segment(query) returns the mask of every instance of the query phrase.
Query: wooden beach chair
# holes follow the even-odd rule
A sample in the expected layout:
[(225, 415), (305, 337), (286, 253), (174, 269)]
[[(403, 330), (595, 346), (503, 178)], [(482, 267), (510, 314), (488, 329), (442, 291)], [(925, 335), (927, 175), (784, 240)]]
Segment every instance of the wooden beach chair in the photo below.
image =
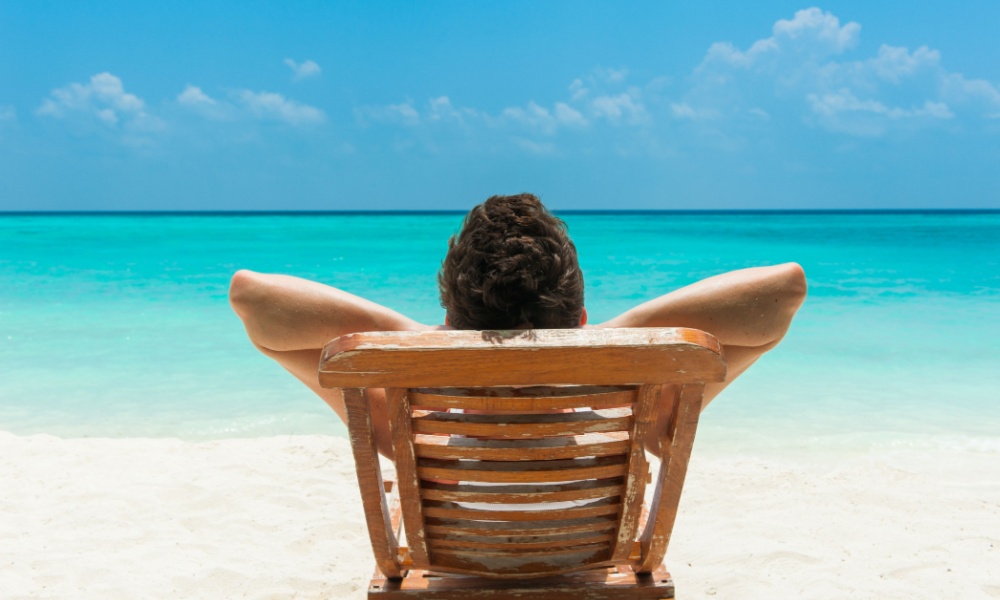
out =
[[(318, 376), (323, 387), (342, 387), (362, 502), (377, 566), (368, 598), (472, 599), (477, 598), (561, 599), (674, 598), (673, 583), (662, 562), (670, 538), (701, 407), (704, 383), (723, 380), (726, 369), (717, 340), (702, 331), (676, 328), (402, 332), (350, 334), (329, 342), (324, 351)], [(386, 389), (397, 484), (382, 481), (367, 396), (371, 387)], [(646, 453), (659, 457), (660, 467), (653, 479)], [(649, 507), (642, 506), (647, 482), (655, 486)]]

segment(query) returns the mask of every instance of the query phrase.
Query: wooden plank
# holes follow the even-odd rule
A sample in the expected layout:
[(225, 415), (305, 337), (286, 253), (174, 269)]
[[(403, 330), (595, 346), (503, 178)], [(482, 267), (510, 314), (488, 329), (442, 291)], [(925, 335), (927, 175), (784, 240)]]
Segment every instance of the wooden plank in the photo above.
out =
[(413, 418), (413, 432), (420, 434), (447, 434), (506, 439), (525, 439), (630, 430), (632, 417), (630, 409), (613, 409), (600, 409), (593, 411), (550, 414), (473, 414), (434, 412)]
[(605, 498), (582, 505), (556, 509), (539, 509), (548, 505), (542, 504), (534, 505), (530, 508), (518, 510), (484, 510), (471, 508), (451, 502), (425, 501), (423, 509), (425, 518), (460, 519), (492, 521), (538, 521), (579, 518), (607, 515), (617, 515), (621, 505), (613, 498)]
[(628, 459), (628, 468), (622, 500), (623, 510), (621, 514), (612, 556), (612, 561), (622, 561), (626, 560), (634, 542), (641, 514), (648, 469), (643, 441), (649, 433), (655, 422), (655, 417), (662, 395), (663, 385), (644, 385), (639, 389), (633, 428), (630, 436), (633, 442)]
[(595, 543), (562, 547), (538, 548), (529, 550), (512, 548), (508, 549), (498, 548), (442, 548), (435, 550), (435, 554), (455, 556), (459, 555), (472, 556), (483, 558), (492, 557), (503, 559), (515, 559), (545, 560), (551, 557), (572, 554), (577, 554), (599, 550), (606, 552), (610, 550), (610, 544), (606, 541)]
[(498, 483), (530, 483), (576, 481), (587, 479), (601, 479), (626, 475), (626, 463), (624, 455), (611, 457), (540, 461), (482, 461), (419, 459), (417, 463), (417, 475), (423, 479), (430, 479)]
[(426, 543), (420, 493), (420, 485), (413, 445), (410, 407), (405, 389), (389, 388), (386, 393), (390, 427), (401, 504), (406, 535), (412, 561), (418, 567), (429, 567), (429, 557)]
[(590, 533), (555, 536), (537, 537), (520, 536), (509, 538), (505, 541), (498, 541), (494, 538), (483, 536), (470, 536), (459, 539), (441, 539), (433, 538), (428, 541), (431, 551), (442, 548), (471, 549), (479, 549), (483, 550), (504, 548), (512, 551), (523, 550), (531, 550), (578, 545), (585, 545), (599, 543), (603, 544), (608, 543), (613, 539), (613, 534), (609, 533), (597, 534)]
[(469, 484), (447, 484), (424, 481), (420, 493), (422, 499), (456, 502), (468, 502), (510, 504), (525, 504), (577, 500), (595, 499), (621, 495), (623, 478), (613, 478), (570, 483), (545, 485), (497, 485), (493, 486)]
[(721, 381), (726, 374), (718, 340), (703, 331), (680, 328), (625, 328), (550, 330), (395, 332), (377, 332), (350, 334), (333, 340), (324, 347), (318, 379), (323, 387), (473, 387), (586, 384), (595, 385), (628, 385), (648, 383), (679, 383)]
[(500, 579), (470, 576), (456, 577), (436, 575), (420, 570), (413, 570), (400, 580), (373, 579), (369, 591), (369, 598), (373, 600), (497, 600), (501, 598), (516, 598), (520, 600), (654, 600), (674, 598), (674, 583), (664, 568), (652, 574), (637, 575), (629, 570), (621, 572), (616, 569), (603, 568), (543, 578), (521, 579)]
[(420, 408), (476, 410), (491, 412), (535, 412), (575, 408), (611, 408), (631, 405), (635, 399), (635, 386), (562, 386), (558, 387), (516, 387), (419, 389), (411, 391), (411, 405)]
[(400, 578), (401, 572), (397, 557), (399, 549), (386, 499), (367, 398), (361, 389), (353, 388), (344, 388), (343, 394), (347, 417), (347, 424), (349, 436), (351, 442), (362, 503), (371, 543), (377, 566), (387, 578)]
[(674, 415), (671, 419), (672, 431), (668, 432), (669, 446), (661, 443), (662, 462), (656, 483), (654, 496), (649, 509), (650, 517), (640, 539), (642, 558), (636, 568), (638, 572), (650, 572), (661, 565), (671, 536), (701, 410), (704, 385), (687, 384), (675, 396)]
[(564, 519), (547, 521), (511, 522), (498, 522), (428, 518), (426, 529), (428, 535), (442, 539), (455, 539), (465, 536), (495, 536), (499, 537), (522, 536), (555, 536), (572, 533), (609, 531), (615, 529), (618, 519), (612, 515), (579, 519)]
[(601, 433), (541, 438), (526, 440), (487, 440), (446, 435), (427, 435), (419, 434), (415, 436), (415, 451), (418, 458), (494, 460), (498, 461), (527, 460), (564, 459), (592, 456), (596, 457), (622, 455), (629, 451), (630, 445), (628, 432), (606, 432)]
[(446, 549), (435, 550), (436, 564), (454, 569), (482, 573), (489, 573), (493, 576), (535, 577), (547, 574), (554, 574), (569, 569), (575, 569), (593, 563), (600, 563), (606, 561), (610, 551), (608, 543), (567, 549), (554, 549), (548, 552), (518, 551), (509, 553)]

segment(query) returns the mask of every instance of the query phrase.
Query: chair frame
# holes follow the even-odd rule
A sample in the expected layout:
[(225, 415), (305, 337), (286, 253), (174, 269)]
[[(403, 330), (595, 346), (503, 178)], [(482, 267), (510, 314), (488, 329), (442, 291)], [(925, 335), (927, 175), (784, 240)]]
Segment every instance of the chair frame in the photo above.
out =
[[(697, 427), (705, 383), (724, 380), (726, 368), (718, 341), (705, 332), (682, 328), (489, 331), (376, 332), (345, 335), (326, 344), (320, 364), (319, 379), (322, 387), (342, 389), (362, 502), (376, 564), (368, 598), (417, 598), (441, 600), (449, 598), (673, 598), (673, 582), (662, 563), (669, 542)], [(629, 444), (614, 537), (607, 555), (596, 561), (541, 573), (453, 567), (431, 558), (443, 551), (429, 549), (421, 498), (421, 478), (414, 448), (413, 409), (409, 399), (429, 397), (424, 388), (502, 388), (506, 386), (584, 386), (575, 398), (598, 399), (597, 386), (630, 386), (635, 392), (628, 423)], [(370, 407), (371, 388), (385, 388), (398, 484), (382, 479)], [(529, 406), (532, 402), (504, 396), (474, 399), (487, 410)], [(652, 452), (660, 461), (648, 512), (642, 503), (649, 470), (645, 452)], [(575, 461), (601, 473), (601, 460)], [(558, 407), (558, 399), (543, 398), (538, 407)], [(469, 396), (458, 394), (456, 402), (468, 406)], [(405, 522), (406, 546), (400, 545)], [(479, 418), (490, 426), (494, 417)], [(435, 486), (424, 478), (424, 489)]]

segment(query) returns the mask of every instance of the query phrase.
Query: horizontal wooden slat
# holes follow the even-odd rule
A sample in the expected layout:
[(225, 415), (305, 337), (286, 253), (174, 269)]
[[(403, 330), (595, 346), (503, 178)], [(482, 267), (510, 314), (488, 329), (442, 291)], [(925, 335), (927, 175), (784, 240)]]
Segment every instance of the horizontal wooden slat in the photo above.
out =
[(618, 477), (609, 479), (593, 480), (560, 484), (510, 485), (447, 484), (424, 481), (421, 487), (421, 498), (428, 500), (508, 504), (523, 504), (592, 499), (621, 495), (623, 479)]
[(439, 549), (434, 551), (434, 564), (449, 568), (498, 575), (514, 575), (522, 577), (528, 577), (540, 574), (556, 573), (568, 569), (574, 569), (586, 564), (603, 562), (609, 554), (610, 547), (607, 543), (588, 546), (580, 546), (568, 549), (554, 549), (548, 552), (519, 551), (511, 552), (493, 552), (451, 549)]
[(467, 554), (481, 557), (510, 558), (532, 558), (536, 560), (543, 560), (549, 557), (586, 552), (609, 547), (608, 542), (596, 542), (588, 544), (581, 544), (569, 546), (551, 546), (547, 548), (522, 549), (516, 548), (439, 548), (435, 550), (435, 560), (444, 555), (450, 555)]
[(520, 387), (415, 389), (410, 392), (411, 405), (424, 408), (476, 410), (496, 412), (513, 411), (523, 411), (527, 412), (579, 408), (608, 408), (630, 405), (635, 399), (635, 388), (624, 386), (562, 386), (558, 387)]
[(521, 536), (556, 536), (575, 533), (609, 531), (616, 527), (616, 518), (612, 516), (601, 516), (579, 519), (571, 519), (547, 521), (515, 522), (497, 522), (427, 518), (425, 529), (430, 537), (456, 539), (463, 536), (494, 536), (498, 537)]
[(631, 426), (631, 410), (618, 408), (591, 411), (551, 414), (520, 414), (516, 415), (452, 413), (434, 412), (413, 418), (413, 431), (418, 434), (451, 434), (480, 437), (511, 439), (524, 439), (629, 430)]
[(586, 456), (613, 456), (627, 453), (630, 447), (628, 433), (623, 431), (611, 431), (604, 433), (587, 433), (582, 435), (539, 438), (528, 440), (487, 440), (446, 435), (414, 435), (414, 448), (419, 458), (470, 459), (481, 460), (536, 460), (574, 458)]
[(568, 519), (607, 515), (616, 515), (621, 508), (614, 498), (603, 498), (583, 505), (553, 509), (541, 509), (547, 504), (538, 504), (524, 510), (484, 510), (468, 507), (452, 502), (424, 501), (424, 517), (431, 517), (449, 519), (461, 519), (491, 521), (538, 521)]
[(342, 336), (325, 345), (318, 377), (323, 387), (476, 387), (530, 385), (623, 385), (647, 383), (679, 383), (721, 381), (726, 375), (718, 340), (702, 331), (681, 328), (596, 329), (556, 330), (379, 332), (359, 333)]
[(586, 532), (559, 536), (532, 537), (528, 536), (513, 536), (502, 542), (487, 536), (469, 536), (458, 539), (447, 539), (431, 538), (427, 542), (432, 550), (442, 548), (460, 548), (487, 550), (505, 549), (510, 550), (530, 550), (607, 543), (613, 539), (613, 533), (595, 533)]
[(601, 479), (625, 475), (626, 467), (625, 456), (612, 457), (533, 461), (468, 461), (428, 459), (418, 459), (417, 470), (418, 476), (423, 479), (452, 480), (497, 483), (530, 483), (576, 481), (587, 479)]

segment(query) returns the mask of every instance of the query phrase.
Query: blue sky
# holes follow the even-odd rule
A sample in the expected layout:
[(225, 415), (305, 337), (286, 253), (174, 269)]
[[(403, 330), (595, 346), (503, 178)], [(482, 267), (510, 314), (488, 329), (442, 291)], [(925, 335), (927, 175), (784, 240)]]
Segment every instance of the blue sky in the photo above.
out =
[(332, 2), (94, 3), (28, 1), (0, 3), (0, 210), (251, 210), (464, 209), (492, 194), (533, 191), (556, 209), (1000, 208), (1000, 3), (990, 0), (926, 6), (893, 0), (883, 2), (765, 3), (428, 2), (424, 3)]

